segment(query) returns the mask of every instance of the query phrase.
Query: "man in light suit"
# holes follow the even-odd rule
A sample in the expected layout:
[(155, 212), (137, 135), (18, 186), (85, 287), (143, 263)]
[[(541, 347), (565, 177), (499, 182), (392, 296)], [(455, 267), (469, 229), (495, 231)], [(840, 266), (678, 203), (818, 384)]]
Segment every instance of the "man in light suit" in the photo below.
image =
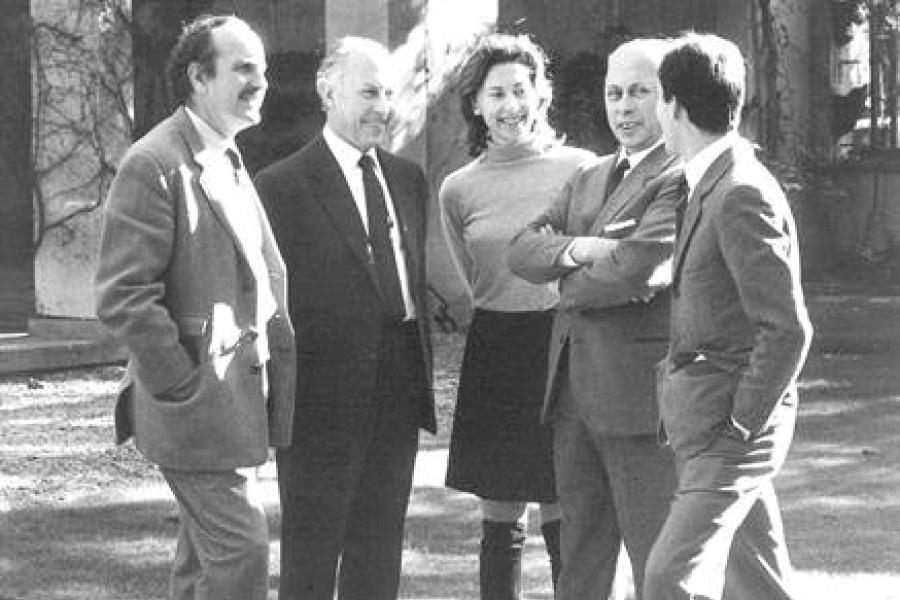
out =
[(634, 40), (619, 47), (609, 56), (605, 95), (608, 120), (622, 147), (616, 154), (601, 157), (578, 172), (550, 208), (513, 239), (510, 256), (512, 271), (534, 283), (559, 281), (561, 298), (550, 344), (549, 375), (543, 417), (553, 423), (557, 485), (562, 513), (562, 568), (556, 597), (561, 600), (606, 599), (612, 587), (622, 540), (630, 556), (639, 598), (645, 561), (666, 514), (674, 485), (674, 469), (671, 453), (657, 444), (658, 415), (655, 401), (653, 367), (665, 354), (668, 319), (667, 283), (674, 236), (674, 205), (678, 180), (669, 173), (674, 161), (663, 149), (655, 109), (657, 94), (656, 69), (666, 47), (660, 40)]
[(404, 524), (420, 427), (435, 432), (435, 421), (431, 381), (431, 353), (425, 267), (427, 184), (420, 167), (380, 149), (391, 120), (392, 74), (387, 49), (370, 39), (344, 37), (324, 59), (317, 75), (317, 89), (327, 116), (323, 132), (298, 151), (261, 172), (256, 179), (259, 191), (270, 212), (276, 236), (284, 252), (290, 281), (290, 312), (298, 328), (298, 387), (292, 446), (277, 453), (282, 511), (280, 599), (285, 600), (333, 599), (336, 576), (339, 599), (394, 600), (398, 591)]
[(671, 343), (667, 360), (661, 365), (660, 406), (663, 433), (677, 456), (678, 487), (672, 508), (648, 561), (644, 600), (720, 599), (724, 596), (737, 599), (784, 600), (792, 598), (789, 584), (790, 566), (772, 480), (784, 461), (792, 437), (797, 408), (796, 380), (810, 344), (811, 328), (803, 298), (796, 230), (788, 203), (776, 179), (756, 160), (752, 148), (736, 134), (743, 97), (745, 74), (743, 58), (735, 45), (714, 35), (688, 35), (664, 57), (659, 72), (661, 95), (657, 110), (667, 148), (685, 160), (685, 206), (673, 260)]
[(128, 367), (116, 408), (117, 437), (120, 443), (132, 435), (143, 456), (157, 464), (179, 504), (180, 526), (170, 588), (173, 600), (264, 600), (268, 594), (268, 531), (264, 509), (254, 493), (254, 468), (266, 460), (269, 446), (286, 446), (290, 441), (296, 366), (292, 326), (287, 313), (285, 269), (268, 222), (233, 140), (237, 132), (258, 122), (267, 85), (265, 53), (261, 41), (246, 23), (234, 17), (203, 17), (186, 26), (171, 55), (167, 72), (174, 96), (183, 105), (138, 141), (124, 157), (109, 193), (96, 282), (98, 317), (129, 353)]

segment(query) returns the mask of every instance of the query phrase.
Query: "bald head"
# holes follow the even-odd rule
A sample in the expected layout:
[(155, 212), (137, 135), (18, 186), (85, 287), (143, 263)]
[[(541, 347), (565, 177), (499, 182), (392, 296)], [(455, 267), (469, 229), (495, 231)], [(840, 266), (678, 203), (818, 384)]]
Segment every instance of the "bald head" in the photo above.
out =
[(383, 64), (390, 61), (390, 53), (386, 47), (377, 41), (367, 38), (355, 36), (346, 36), (338, 39), (323, 59), (317, 72), (317, 79), (333, 79), (341, 76), (346, 69), (349, 62), (366, 58), (373, 62)]
[(394, 74), (389, 51), (378, 42), (365, 38), (347, 37), (339, 40), (335, 48), (325, 57), (317, 75), (317, 90), (326, 113), (327, 124), (333, 132), (360, 151), (365, 152), (375, 146), (385, 144), (393, 113)]
[(615, 63), (619, 64), (629, 62), (636, 62), (645, 64), (654, 69), (654, 73), (658, 69), (667, 51), (672, 48), (672, 44), (669, 40), (659, 39), (644, 38), (627, 41), (620, 45), (609, 55), (608, 62), (611, 64)]
[(661, 133), (655, 110), (658, 93), (657, 73), (659, 65), (670, 45), (667, 41), (655, 39), (638, 39), (623, 43), (609, 55), (604, 94), (608, 121), (614, 135), (627, 153), (638, 152), (652, 146), (659, 140)]

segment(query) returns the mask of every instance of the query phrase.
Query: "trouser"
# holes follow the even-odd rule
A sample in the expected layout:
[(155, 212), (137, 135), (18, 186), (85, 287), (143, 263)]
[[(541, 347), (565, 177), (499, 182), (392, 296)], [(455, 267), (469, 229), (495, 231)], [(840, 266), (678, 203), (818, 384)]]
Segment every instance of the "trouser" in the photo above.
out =
[(312, 413), (308, 406), (298, 407), (293, 446), (277, 453), (279, 484), (282, 507), (282, 540), (280, 600), (332, 600), (336, 587), (339, 600), (395, 600), (400, 580), (403, 535), (417, 446), (421, 391), (412, 387), (421, 376), (421, 361), (415, 324), (386, 331), (379, 364), (377, 390), (374, 396), (352, 400), (327, 397), (320, 412)]
[(678, 458), (679, 484), (670, 514), (652, 551), (647, 567), (644, 599), (649, 600), (718, 600), (724, 598), (738, 600), (788, 600), (792, 598), (789, 579), (792, 573), (772, 479), (783, 463), (793, 434), (793, 418), (786, 418), (747, 443), (727, 431), (719, 435), (710, 446), (695, 456)]
[(162, 469), (162, 473), (177, 500), (180, 525), (171, 579), (171, 600), (266, 600), (268, 591), (268, 530), (264, 510), (255, 493), (255, 474), (253, 468), (234, 471), (196, 473)]
[(566, 378), (562, 378), (554, 421), (554, 453), (557, 487), (562, 514), (561, 543), (562, 570), (559, 578), (557, 600), (606, 600), (612, 590), (620, 550), (623, 541), (631, 561), (637, 600), (640, 600), (645, 563), (667, 514), (675, 484), (674, 458), (668, 449), (659, 446), (656, 435), (621, 436), (595, 432), (579, 415)]

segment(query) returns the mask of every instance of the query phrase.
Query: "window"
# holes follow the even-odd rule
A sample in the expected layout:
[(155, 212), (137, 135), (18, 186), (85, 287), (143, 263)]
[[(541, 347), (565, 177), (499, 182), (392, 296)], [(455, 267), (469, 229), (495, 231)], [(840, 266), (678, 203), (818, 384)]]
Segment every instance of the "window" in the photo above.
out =
[(900, 40), (898, 33), (898, 19), (900, 15), (900, 0), (832, 0), (833, 29), (835, 45), (832, 55), (832, 76), (833, 108), (832, 131), (838, 138), (838, 159), (852, 158), (883, 150), (900, 148), (900, 124), (898, 120), (898, 95), (900, 91), (898, 87)]

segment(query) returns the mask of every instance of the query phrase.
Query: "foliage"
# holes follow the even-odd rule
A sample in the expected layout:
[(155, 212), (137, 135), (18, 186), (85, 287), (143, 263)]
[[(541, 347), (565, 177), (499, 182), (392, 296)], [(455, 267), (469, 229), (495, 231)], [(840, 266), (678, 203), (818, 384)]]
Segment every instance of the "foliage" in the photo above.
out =
[(835, 41), (839, 46), (845, 45), (851, 41), (852, 37), (852, 27), (854, 24), (858, 25), (865, 21), (865, 5), (867, 0), (831, 0), (832, 33)]

